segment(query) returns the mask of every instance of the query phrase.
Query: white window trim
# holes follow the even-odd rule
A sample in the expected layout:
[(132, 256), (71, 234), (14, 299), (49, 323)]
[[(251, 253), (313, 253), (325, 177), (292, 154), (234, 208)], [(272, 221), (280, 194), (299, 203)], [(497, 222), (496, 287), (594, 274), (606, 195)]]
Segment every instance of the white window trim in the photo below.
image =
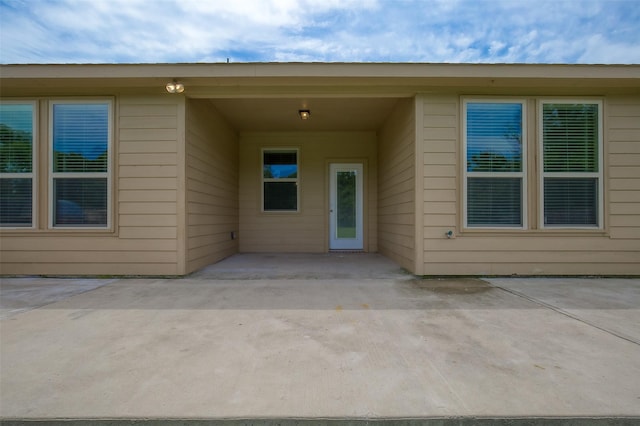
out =
[[(537, 100), (538, 118), (538, 158), (540, 159), (538, 167), (538, 184), (540, 189), (539, 194), (538, 206), (539, 224), (540, 229), (554, 230), (567, 229), (592, 230), (602, 230), (604, 226), (604, 174), (603, 167), (604, 163), (603, 136), (603, 103), (601, 99), (559, 98), (541, 98)], [(598, 172), (571, 173), (555, 172), (544, 172), (544, 157), (543, 106), (550, 103), (571, 104), (594, 104), (598, 105)], [(581, 178), (598, 178), (598, 226), (566, 225), (545, 225), (544, 216), (544, 177)]]
[[(260, 167), (261, 187), (261, 203), (260, 208), (262, 213), (271, 214), (296, 214), (300, 212), (300, 152), (299, 148), (285, 147), (283, 148), (262, 148), (261, 151)], [(264, 210), (264, 184), (267, 182), (296, 182), (296, 210)], [(264, 152), (296, 152), (297, 178), (280, 178), (276, 179), (270, 178), (264, 178)]]
[[(113, 139), (113, 100), (101, 98), (97, 99), (87, 98), (88, 99), (66, 100), (50, 100), (49, 105), (48, 130), (49, 134), (48, 141), (48, 222), (48, 228), (52, 230), (79, 231), (96, 230), (107, 231), (112, 229), (113, 204), (112, 189)], [(54, 122), (53, 118), (54, 104), (104, 104), (108, 105), (107, 166), (107, 172), (69, 173), (53, 173), (53, 128)], [(107, 178), (107, 222), (106, 226), (63, 226), (54, 224), (54, 178), (66, 178), (64, 177), (87, 178)]]
[(37, 211), (37, 202), (38, 196), (37, 189), (38, 163), (37, 165), (38, 137), (37, 133), (38, 125), (38, 102), (34, 100), (2, 100), (1, 103), (6, 104), (16, 104), (21, 105), (28, 104), (32, 105), (33, 110), (32, 121), (32, 171), (29, 173), (0, 173), (0, 178), (6, 179), (31, 178), (32, 180), (32, 209), (31, 226), (4, 226), (0, 225), (0, 230), (31, 230), (37, 228), (37, 220), (38, 216)]
[[(462, 194), (463, 200), (463, 225), (465, 230), (524, 230), (528, 229), (528, 205), (527, 172), (528, 160), (527, 155), (528, 151), (527, 136), (527, 103), (525, 99), (519, 98), (491, 98), (464, 98), (462, 104), (462, 132), (463, 146), (462, 150), (463, 162), (463, 189)], [(520, 103), (522, 107), (521, 137), (522, 139), (522, 170), (519, 172), (467, 172), (467, 105), (470, 103)], [(467, 205), (467, 195), (468, 177), (500, 177), (504, 178), (513, 177), (519, 177), (522, 183), (521, 196), (522, 226), (469, 226), (468, 222)]]

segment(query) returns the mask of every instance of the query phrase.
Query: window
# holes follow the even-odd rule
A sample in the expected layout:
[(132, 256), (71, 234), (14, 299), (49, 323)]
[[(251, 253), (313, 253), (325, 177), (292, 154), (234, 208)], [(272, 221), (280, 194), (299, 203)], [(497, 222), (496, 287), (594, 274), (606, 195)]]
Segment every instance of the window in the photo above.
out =
[(263, 211), (298, 211), (298, 154), (297, 150), (263, 150)]
[(29, 228), (34, 226), (35, 182), (34, 146), (35, 136), (35, 102), (9, 102), (0, 103), (0, 226), (11, 228)]
[(526, 209), (524, 205), (526, 190), (525, 174), (526, 170), (524, 129), (525, 105), (522, 101), (472, 100), (464, 100), (463, 130), (465, 151), (464, 164), (464, 198), (465, 226), (469, 228), (525, 228)]
[(544, 101), (540, 103), (542, 168), (541, 175), (542, 201), (541, 212), (544, 227), (601, 227), (602, 207), (602, 130), (600, 114), (601, 102)]
[(50, 110), (51, 157), (50, 196), (51, 209), (50, 214), (52, 227), (82, 227), (105, 228), (109, 226), (110, 189), (111, 102), (68, 102), (52, 102)]

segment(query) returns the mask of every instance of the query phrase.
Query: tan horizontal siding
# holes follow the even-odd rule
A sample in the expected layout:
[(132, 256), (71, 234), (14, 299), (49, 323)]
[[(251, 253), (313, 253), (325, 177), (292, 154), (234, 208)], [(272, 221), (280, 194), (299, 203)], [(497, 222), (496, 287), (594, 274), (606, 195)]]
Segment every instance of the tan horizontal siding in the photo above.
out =
[[(378, 251), (377, 222), (378, 203), (377, 194), (376, 136), (374, 132), (276, 132), (272, 133), (245, 133), (240, 136), (240, 252), (327, 252), (329, 237), (328, 206), (329, 162), (364, 162), (364, 247), (366, 251)], [(262, 212), (261, 149), (266, 148), (287, 148), (299, 148), (299, 211), (295, 213)]]
[[(41, 223), (39, 229), (32, 231), (25, 230), (16, 235), (3, 235), (0, 254), (2, 274), (94, 275), (179, 275), (178, 213), (177, 194), (178, 187), (179, 120), (180, 102), (177, 98), (151, 97), (116, 97), (114, 103), (115, 119), (112, 180), (113, 184), (113, 232), (71, 230), (67, 231), (46, 229), (46, 223)], [(48, 202), (43, 198), (39, 203), (39, 209), (46, 208)], [(45, 127), (48, 117), (41, 115)], [(44, 196), (45, 192), (41, 187), (38, 194)]]
[(238, 194), (238, 137), (234, 130), (223, 120), (220, 114), (208, 100), (190, 100), (187, 104), (187, 137), (186, 141), (187, 151), (186, 156), (187, 178), (186, 183), (187, 209), (187, 271), (190, 272), (229, 256), (238, 251), (238, 239), (232, 239), (232, 233), (239, 237)]
[(398, 102), (395, 108), (378, 133), (379, 182), (378, 187), (378, 240), (379, 252), (392, 259), (408, 270), (414, 270), (415, 264), (415, 184), (416, 180), (415, 171), (415, 115), (413, 99), (405, 99)]
[[(530, 222), (529, 229), (522, 231), (462, 230), (462, 173), (459, 150), (462, 146), (462, 135), (456, 136), (461, 125), (458, 115), (460, 108), (458, 96), (453, 94), (445, 99), (441, 96), (426, 99), (425, 104), (423, 203), (424, 270), (426, 274), (441, 275), (459, 274), (482, 275), (529, 274), (533, 275), (556, 274), (640, 274), (640, 158), (640, 99), (633, 97), (607, 98), (604, 103), (605, 143), (605, 230), (536, 230), (538, 194), (535, 169), (530, 174), (530, 192), (528, 211)], [(534, 119), (528, 123), (530, 153), (535, 152), (537, 127)], [(450, 230), (454, 232), (454, 239), (448, 239), (444, 233)], [(446, 110), (452, 115), (443, 114)]]

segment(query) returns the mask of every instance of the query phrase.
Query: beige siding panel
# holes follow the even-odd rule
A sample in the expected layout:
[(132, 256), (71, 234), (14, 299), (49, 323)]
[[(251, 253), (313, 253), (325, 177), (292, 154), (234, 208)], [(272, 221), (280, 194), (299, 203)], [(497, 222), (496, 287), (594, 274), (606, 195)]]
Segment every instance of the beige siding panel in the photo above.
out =
[[(378, 209), (376, 136), (374, 132), (250, 132), (241, 134), (240, 147), (240, 252), (308, 252), (319, 253), (328, 251), (329, 229), (328, 214), (329, 162), (358, 162), (364, 164), (364, 251), (377, 251), (377, 215)], [(294, 213), (262, 212), (261, 151), (266, 148), (288, 148), (299, 149), (299, 211)]]
[(146, 178), (177, 178), (177, 169), (176, 165), (166, 165), (162, 166), (154, 165), (151, 166), (147, 165), (136, 165), (124, 166), (120, 166), (119, 171), (119, 177)]
[[(46, 229), (46, 223), (40, 223), (40, 229), (22, 232), (18, 235), (3, 235), (0, 255), (2, 272), (8, 274), (88, 275), (178, 275), (177, 207), (176, 196), (178, 186), (177, 154), (181, 148), (179, 142), (179, 106), (182, 100), (161, 95), (144, 97), (116, 96), (114, 105), (115, 119), (113, 158), (113, 232), (79, 231), (51, 231)], [(47, 115), (41, 115), (42, 125), (46, 128)], [(38, 208), (46, 208), (47, 200), (41, 200)]]
[[(34, 245), (33, 238), (38, 238), (38, 244), (37, 251), (42, 252), (56, 251), (64, 247), (65, 250), (72, 251), (86, 251), (97, 250), (112, 251), (135, 252), (144, 251), (148, 249), (149, 242), (145, 240), (123, 240), (109, 236), (57, 236), (54, 238), (50, 238), (42, 236), (38, 237), (12, 236), (2, 236), (2, 247), (11, 247), (11, 250), (5, 250), (1, 253), (7, 253), (11, 251), (17, 251), (32, 252)], [(157, 239), (153, 242), (155, 251), (162, 251), (175, 252), (177, 247), (175, 239)]]
[(395, 108), (378, 133), (379, 182), (378, 191), (378, 246), (381, 253), (397, 262), (406, 269), (413, 271), (415, 267), (415, 115), (414, 99), (406, 99), (398, 102)]
[(238, 178), (239, 168), (238, 135), (223, 119), (220, 114), (208, 100), (189, 100), (187, 104), (187, 153), (186, 158), (187, 186), (187, 273), (196, 270), (238, 252), (238, 239), (232, 239), (232, 234), (237, 235), (239, 230), (238, 195)]
[[(537, 204), (535, 158), (530, 158), (530, 203), (528, 212), (533, 225), (524, 231), (480, 230), (461, 231), (462, 171), (460, 161), (461, 137), (440, 137), (444, 135), (457, 135), (460, 127), (460, 98), (453, 94), (448, 97), (425, 97), (424, 166), (424, 200), (422, 221), (424, 228), (424, 273), (431, 275), (508, 275), (512, 274), (541, 275), (640, 274), (640, 98), (631, 96), (604, 99), (605, 167), (605, 228), (601, 230), (548, 230), (536, 229)], [(536, 133), (533, 111), (529, 131), (530, 154), (535, 153)], [(454, 238), (448, 239), (445, 234), (449, 230), (454, 231)], [(452, 118), (442, 119), (443, 111), (448, 111)]]

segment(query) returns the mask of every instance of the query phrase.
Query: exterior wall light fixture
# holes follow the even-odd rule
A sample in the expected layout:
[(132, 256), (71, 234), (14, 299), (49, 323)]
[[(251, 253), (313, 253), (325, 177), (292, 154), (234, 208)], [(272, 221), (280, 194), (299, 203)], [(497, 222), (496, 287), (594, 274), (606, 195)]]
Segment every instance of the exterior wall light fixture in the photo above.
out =
[(174, 94), (178, 94), (184, 92), (184, 88), (185, 89), (183, 84), (174, 80), (173, 81), (166, 84), (166, 89), (168, 93)]
[(310, 117), (310, 110), (299, 110), (298, 113), (301, 119), (304, 120), (308, 120)]

